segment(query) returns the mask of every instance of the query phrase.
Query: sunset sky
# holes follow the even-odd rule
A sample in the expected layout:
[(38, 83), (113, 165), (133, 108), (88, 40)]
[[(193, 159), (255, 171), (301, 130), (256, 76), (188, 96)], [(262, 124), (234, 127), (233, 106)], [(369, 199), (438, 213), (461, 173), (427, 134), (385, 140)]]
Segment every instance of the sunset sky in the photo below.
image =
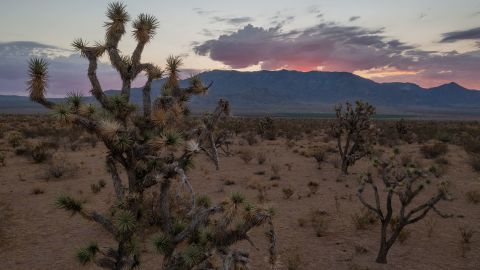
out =
[[(409, 0), (405, 1), (365, 0), (255, 0), (232, 1), (228, 0), (188, 0), (180, 1), (134, 0), (125, 2), (132, 18), (143, 12), (155, 15), (160, 23), (157, 35), (146, 49), (143, 60), (162, 65), (169, 54), (183, 55), (185, 74), (215, 69), (256, 70), (266, 69), (271, 70), (284, 69), (306, 71), (347, 71), (380, 82), (402, 81), (416, 83), (424, 87), (430, 87), (454, 81), (468, 88), (480, 90), (480, 1), (466, 0)], [(49, 58), (51, 74), (49, 96), (58, 96), (73, 90), (88, 93), (89, 87), (86, 75), (87, 61), (81, 58), (71, 50), (70, 44), (73, 39), (80, 37), (92, 42), (103, 40), (104, 34), (103, 24), (108, 1), (92, 0), (73, 1), (47, 0), (0, 0), (0, 94), (25, 94), (25, 87), (27, 59), (34, 54)], [(99, 71), (106, 89), (117, 89), (120, 83), (105, 57)], [(135, 45), (132, 35), (124, 35), (120, 49), (126, 53), (132, 51)]]

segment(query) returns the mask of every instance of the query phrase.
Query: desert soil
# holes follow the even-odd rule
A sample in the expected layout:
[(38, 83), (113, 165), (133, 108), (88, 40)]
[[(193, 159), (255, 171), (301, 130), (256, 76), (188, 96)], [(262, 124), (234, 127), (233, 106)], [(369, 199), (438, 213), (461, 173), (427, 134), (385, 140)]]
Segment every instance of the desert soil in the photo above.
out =
[[(454, 200), (450, 202), (442, 202), (439, 206), (444, 212), (454, 214), (453, 218), (444, 219), (434, 214), (408, 228), (409, 236), (402, 244), (397, 242), (390, 252), (388, 265), (379, 265), (374, 262), (379, 242), (379, 224), (370, 225), (364, 230), (356, 230), (351, 216), (361, 211), (362, 207), (356, 196), (359, 174), (369, 169), (369, 160), (361, 160), (352, 168), (349, 176), (338, 181), (339, 169), (334, 166), (337, 154), (330, 152), (320, 168), (314, 158), (300, 154), (317, 146), (334, 146), (333, 142), (326, 142), (320, 137), (311, 136), (295, 143), (294, 147), (288, 147), (284, 139), (266, 140), (251, 146), (237, 139), (232, 147), (232, 152), (248, 149), (254, 153), (265, 152), (268, 161), (261, 165), (254, 159), (247, 165), (236, 155), (221, 157), (221, 167), (218, 172), (205, 156), (197, 156), (194, 169), (189, 176), (197, 193), (210, 195), (213, 202), (219, 202), (233, 192), (242, 192), (250, 202), (259, 202), (258, 191), (252, 187), (265, 186), (266, 198), (260, 203), (272, 206), (276, 212), (274, 220), (278, 236), (278, 269), (287, 269), (287, 263), (298, 254), (301, 269), (480, 269), (480, 204), (468, 203), (464, 194), (471, 190), (480, 190), (480, 175), (472, 171), (467, 161), (469, 156), (459, 147), (450, 145), (446, 157), (449, 162), (447, 172), (439, 179), (449, 179)], [(105, 212), (113, 197), (112, 185), (104, 164), (105, 150), (100, 144), (94, 148), (85, 145), (79, 151), (59, 150), (67, 161), (77, 168), (74, 174), (59, 179), (47, 178), (47, 164), (36, 164), (27, 158), (16, 155), (4, 142), (2, 147), (7, 151), (7, 166), (0, 169), (0, 269), (98, 269), (91, 265), (83, 267), (75, 260), (76, 249), (96, 240), (101, 246), (111, 244), (112, 240), (100, 227), (77, 216), (72, 216), (55, 206), (54, 202), (59, 195), (67, 194), (86, 202), (86, 207)], [(258, 250), (245, 243), (241, 245), (252, 254), (252, 269), (268, 269), (267, 258), (267, 244), (262, 230), (258, 229), (251, 234)], [(142, 269), (160, 269), (161, 257), (154, 250), (150, 239), (146, 239), (142, 245)], [(322, 211), (327, 224), (325, 235), (318, 238), (309, 221), (313, 211)], [(478, 234), (473, 236), (469, 251), (462, 257), (460, 245), (461, 240), (459, 228), (466, 226), (477, 230)], [(433, 162), (422, 157), (416, 144), (403, 144), (400, 148), (401, 153), (409, 155), (427, 165)], [(96, 195), (92, 192), (90, 186), (103, 179), (108, 185)], [(270, 180), (272, 164), (280, 166), (280, 180)], [(309, 190), (307, 184), (311, 181), (319, 184), (318, 193), (308, 196)], [(282, 189), (291, 187), (295, 193), (291, 198), (285, 199)], [(43, 194), (33, 194), (33, 189), (42, 190)], [(427, 200), (428, 191), (418, 199)], [(299, 219), (307, 221), (303, 226), (299, 226)], [(432, 235), (428, 236), (429, 227), (433, 225)]]

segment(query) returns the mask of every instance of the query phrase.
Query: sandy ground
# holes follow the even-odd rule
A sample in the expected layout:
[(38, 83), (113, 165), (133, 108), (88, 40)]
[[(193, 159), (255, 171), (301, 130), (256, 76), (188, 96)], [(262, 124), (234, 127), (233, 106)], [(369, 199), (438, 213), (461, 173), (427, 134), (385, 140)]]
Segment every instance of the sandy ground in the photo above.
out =
[[(461, 148), (451, 145), (446, 156), (449, 161), (448, 170), (442, 178), (451, 181), (451, 190), (455, 199), (451, 202), (442, 202), (438, 207), (446, 212), (455, 214), (455, 218), (443, 219), (434, 214), (407, 228), (411, 236), (403, 243), (396, 243), (390, 252), (388, 265), (379, 265), (374, 262), (379, 241), (379, 224), (371, 225), (365, 230), (357, 230), (352, 221), (352, 215), (361, 211), (362, 207), (355, 195), (359, 173), (366, 170), (369, 161), (360, 161), (353, 167), (349, 176), (341, 182), (336, 181), (339, 173), (332, 162), (338, 157), (331, 152), (319, 170), (315, 158), (303, 156), (296, 152), (307, 151), (315, 146), (325, 145), (321, 138), (313, 137), (298, 142), (290, 149), (284, 140), (265, 141), (253, 146), (241, 145), (237, 139), (232, 152), (249, 149), (255, 153), (264, 152), (268, 156), (265, 164), (259, 165), (255, 159), (246, 165), (238, 156), (222, 157), (219, 172), (203, 155), (195, 159), (195, 168), (189, 175), (197, 193), (210, 195), (215, 203), (237, 190), (244, 193), (249, 201), (258, 202), (258, 191), (249, 187), (259, 184), (267, 188), (265, 203), (274, 207), (279, 251), (278, 269), (287, 269), (287, 262), (297, 254), (301, 257), (301, 269), (480, 269), (480, 204), (474, 205), (466, 201), (465, 193), (470, 190), (480, 190), (480, 175), (472, 171), (467, 161), (468, 156)], [(101, 246), (113, 243), (108, 234), (104, 233), (100, 227), (77, 216), (72, 216), (54, 206), (55, 198), (64, 193), (86, 201), (86, 207), (105, 211), (113, 196), (112, 184), (104, 166), (104, 148), (100, 145), (95, 148), (84, 146), (79, 152), (66, 151), (67, 160), (79, 168), (75, 175), (57, 179), (45, 180), (47, 164), (35, 164), (24, 157), (16, 156), (4, 142), (2, 148), (7, 149), (7, 167), (0, 167), (0, 269), (98, 269), (92, 266), (81, 267), (74, 258), (75, 250), (95, 239)], [(266, 244), (262, 230), (257, 230), (251, 235), (260, 251), (244, 244), (252, 253), (252, 269), (267, 269)], [(316, 210), (323, 211), (328, 225), (325, 236), (318, 237), (308, 221), (303, 227), (299, 225), (299, 219), (310, 220), (311, 212)], [(160, 269), (161, 256), (155, 253), (149, 238), (142, 246), (142, 269)], [(459, 229), (463, 225), (477, 230), (466, 256), (461, 255)], [(417, 145), (402, 145), (401, 152), (417, 158), (427, 165), (430, 161), (421, 158)], [(104, 179), (108, 184), (98, 195), (91, 192), (90, 185)], [(280, 180), (270, 180), (272, 163), (280, 166)], [(311, 180), (320, 184), (317, 194), (308, 197), (309, 189), (307, 185)], [(291, 187), (296, 193), (289, 199), (285, 199), (281, 188)], [(428, 224), (435, 224), (432, 235), (428, 237)], [(35, 188), (42, 190), (43, 194), (31, 194)], [(234, 185), (225, 185), (226, 180), (234, 181)], [(365, 248), (367, 253), (357, 252), (360, 247)], [(264, 171), (265, 175), (258, 175), (258, 171)], [(427, 193), (419, 199), (426, 199)]]

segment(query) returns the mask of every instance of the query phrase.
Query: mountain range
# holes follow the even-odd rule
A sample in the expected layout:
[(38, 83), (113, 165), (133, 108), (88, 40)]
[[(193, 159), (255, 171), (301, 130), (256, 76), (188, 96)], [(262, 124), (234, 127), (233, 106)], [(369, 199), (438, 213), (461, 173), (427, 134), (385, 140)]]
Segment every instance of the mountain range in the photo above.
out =
[[(191, 101), (191, 107), (194, 112), (200, 112), (213, 109), (218, 99), (222, 97), (230, 101), (233, 112), (237, 114), (311, 114), (332, 113), (335, 104), (347, 101), (363, 100), (375, 105), (379, 114), (414, 115), (423, 115), (453, 117), (467, 116), (480, 117), (480, 91), (467, 89), (454, 82), (431, 88), (424, 88), (412, 83), (378, 83), (347, 72), (321, 72), (317, 71), (303, 72), (282, 70), (276, 71), (263, 71), (247, 72), (215, 70), (199, 74), (202, 80), (213, 83), (207, 95), (194, 97)], [(22, 96), (0, 95), (0, 113), (32, 113), (44, 111), (40, 106), (29, 101), (28, 97)], [(132, 102), (140, 104), (142, 99), (141, 89), (132, 89)], [(158, 96), (163, 80), (153, 81), (152, 90), (152, 96)], [(107, 90), (108, 95), (118, 94), (117, 90)], [(93, 97), (86, 97), (87, 102), (93, 102)], [(51, 99), (60, 103), (61, 98)], [(181, 84), (186, 85), (188, 80), (183, 80)]]

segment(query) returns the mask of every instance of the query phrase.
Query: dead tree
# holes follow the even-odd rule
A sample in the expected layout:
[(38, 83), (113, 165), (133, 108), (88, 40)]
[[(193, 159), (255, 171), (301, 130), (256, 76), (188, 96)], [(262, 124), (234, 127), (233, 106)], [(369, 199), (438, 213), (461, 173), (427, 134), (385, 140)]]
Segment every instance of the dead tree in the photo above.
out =
[[(117, 241), (116, 247), (102, 249), (94, 243), (78, 252), (77, 256), (82, 265), (91, 262), (105, 269), (133, 269), (141, 263), (140, 254), (135, 243), (142, 240), (145, 233), (155, 231), (164, 237), (165, 241), (156, 242), (158, 248), (163, 243), (163, 269), (188, 269), (207, 264), (215, 257), (223, 258), (225, 269), (248, 264), (248, 254), (231, 248), (237, 241), (250, 240), (247, 235), (250, 230), (263, 224), (269, 225), (272, 261), (275, 254), (275, 236), (272, 223), (272, 214), (270, 210), (248, 205), (237, 196), (216, 206), (210, 206), (205, 199), (198, 201), (187, 176), (194, 156), (203, 151), (218, 165), (217, 145), (214, 131), (220, 121), (229, 114), (229, 102), (220, 100), (216, 109), (198, 126), (185, 125), (188, 112), (187, 103), (191, 96), (205, 93), (211, 84), (207, 86), (196, 76), (191, 77), (187, 88), (180, 87), (179, 67), (182, 63), (180, 57), (168, 57), (166, 71), (151, 63), (142, 63), (141, 58), (144, 47), (155, 35), (158, 24), (156, 17), (142, 13), (132, 22), (133, 34), (137, 44), (131, 55), (124, 55), (118, 48), (119, 42), (126, 32), (126, 25), (130, 18), (123, 3), (110, 3), (106, 14), (109, 20), (104, 24), (106, 30), (105, 41), (91, 46), (81, 39), (75, 40), (72, 45), (88, 62), (88, 78), (91, 84), (91, 93), (100, 105), (84, 104), (81, 95), (70, 95), (65, 103), (57, 104), (45, 99), (48, 75), (48, 63), (44, 59), (32, 58), (29, 63), (29, 74), (28, 89), (31, 100), (51, 110), (62, 122), (80, 127), (97, 136), (108, 150), (106, 165), (111, 176), (115, 194), (115, 202), (111, 207), (110, 215), (88, 209), (79, 201), (67, 196), (58, 197), (57, 203), (59, 207), (99, 224)], [(106, 96), (97, 75), (98, 58), (106, 54), (122, 80), (121, 94), (112, 96)], [(147, 78), (143, 90), (143, 103), (140, 111), (130, 102), (131, 82), (141, 74), (145, 74)], [(154, 80), (162, 78), (166, 74), (160, 96), (151, 101), (151, 87)], [(146, 194), (151, 195), (156, 204), (153, 224), (146, 211)], [(181, 203), (181, 195), (188, 195), (187, 203)], [(232, 219), (236, 221), (237, 227), (231, 226)], [(213, 230), (201, 237), (201, 232)]]
[(354, 164), (358, 160), (369, 154), (373, 135), (373, 126), (370, 120), (371, 116), (375, 113), (375, 107), (357, 100), (355, 108), (351, 104), (347, 102), (345, 111), (342, 110), (342, 105), (340, 104), (335, 107), (336, 117), (331, 127), (332, 135), (337, 139), (337, 146), (341, 159), (341, 174), (348, 175), (348, 168)]
[[(386, 191), (384, 205), (384, 207), (381, 206), (381, 195), (371, 173), (363, 174), (360, 185), (358, 189), (357, 196), (362, 204), (368, 209), (374, 213), (381, 222), (381, 229), (380, 246), (376, 261), (383, 264), (387, 263), (387, 254), (395, 242), (405, 226), (415, 223), (421, 220), (431, 211), (436, 213), (445, 218), (450, 216), (442, 213), (437, 209), (437, 204), (442, 201), (449, 200), (449, 195), (447, 190), (448, 182), (439, 182), (438, 189), (435, 194), (423, 203), (416, 206), (410, 205), (413, 201), (425, 188), (429, 181), (429, 175), (422, 170), (411, 164), (403, 166), (396, 156), (387, 160), (379, 161), (375, 161), (374, 166), (377, 172), (379, 180), (383, 185)], [(365, 186), (370, 186), (372, 190), (374, 199), (374, 203), (367, 202), (364, 196)], [(399, 208), (395, 213), (393, 204), (393, 200), (396, 195), (400, 203)], [(387, 232), (390, 225), (391, 231)]]

